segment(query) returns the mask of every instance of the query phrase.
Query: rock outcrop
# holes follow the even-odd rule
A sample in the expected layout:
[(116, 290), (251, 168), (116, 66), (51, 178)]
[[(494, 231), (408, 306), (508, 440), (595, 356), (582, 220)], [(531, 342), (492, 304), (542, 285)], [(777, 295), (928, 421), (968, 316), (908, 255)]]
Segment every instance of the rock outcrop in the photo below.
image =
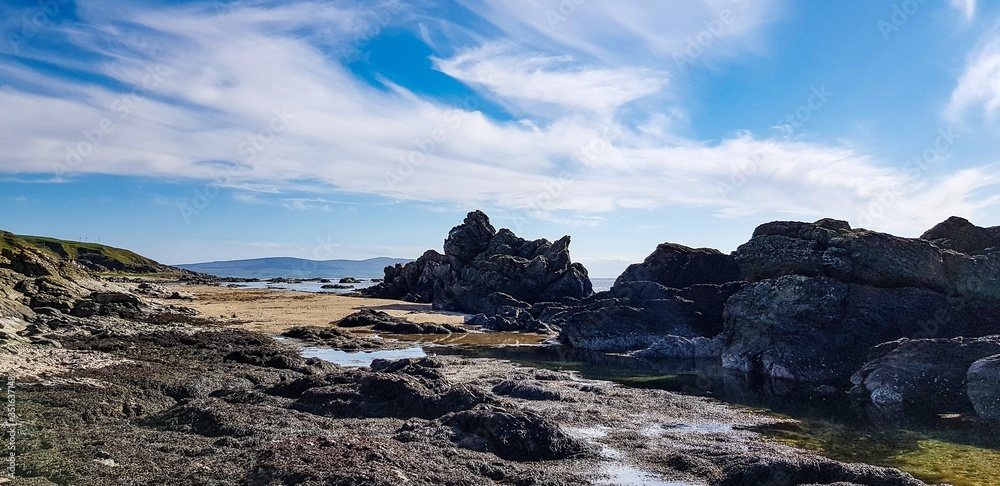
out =
[(452, 229), (444, 243), (444, 255), (430, 249), (414, 262), (385, 268), (385, 279), (378, 285), (362, 290), (365, 295), (383, 298), (401, 299), (434, 304), (435, 308), (492, 316), (517, 313), (514, 309), (526, 310), (533, 304), (541, 302), (578, 302), (592, 294), (592, 286), (584, 266), (571, 261), (569, 252), (570, 236), (552, 242), (542, 239), (528, 242), (506, 229), (496, 230), (483, 212), (470, 212), (462, 224)]
[(657, 345), (644, 355), (662, 358), (682, 358), (718, 356), (719, 347), (715, 344), (704, 346), (702, 338), (713, 338), (721, 332), (723, 308), (726, 301), (743, 286), (734, 257), (709, 249), (696, 249), (672, 243), (662, 243), (641, 263), (630, 265), (617, 280), (609, 292), (596, 294), (584, 304), (557, 314), (550, 320), (561, 328), (560, 341), (576, 349), (604, 352), (622, 352), (640, 350)]
[(683, 288), (701, 284), (722, 284), (741, 280), (740, 269), (733, 257), (722, 253), (714, 249), (703, 248), (695, 249), (672, 243), (661, 243), (642, 263), (632, 264), (616, 279), (615, 285), (637, 281), (652, 281), (669, 288)]
[(720, 332), (723, 303), (734, 293), (742, 287), (742, 283), (733, 283), (722, 285), (698, 284), (683, 289), (669, 288), (653, 281), (628, 281), (615, 285), (609, 292), (598, 295), (583, 305), (569, 309), (554, 316), (551, 320), (561, 328), (560, 339), (564, 344), (577, 349), (606, 352), (622, 352), (647, 348), (669, 336), (682, 338), (713, 337)]
[[(852, 229), (846, 222), (826, 219), (814, 223), (776, 222), (760, 225), (749, 242), (739, 247), (734, 256), (743, 278), (753, 282), (725, 303), (725, 348), (722, 362), (728, 368), (796, 381), (842, 383), (863, 364), (871, 346), (901, 338), (948, 338), (960, 336), (973, 337), (1000, 333), (1000, 264), (990, 255), (967, 256), (924, 239), (908, 239), (862, 229)], [(937, 241), (957, 241), (955, 248), (987, 250), (989, 244), (966, 235), (979, 233), (966, 229), (964, 239), (940, 237)], [(941, 229), (930, 234), (952, 235)], [(988, 236), (993, 230), (982, 229)]]
[(943, 249), (951, 250), (968, 255), (978, 255), (1000, 251), (1000, 227), (983, 228), (975, 225), (964, 218), (953, 216), (922, 234), (920, 238), (926, 240)]

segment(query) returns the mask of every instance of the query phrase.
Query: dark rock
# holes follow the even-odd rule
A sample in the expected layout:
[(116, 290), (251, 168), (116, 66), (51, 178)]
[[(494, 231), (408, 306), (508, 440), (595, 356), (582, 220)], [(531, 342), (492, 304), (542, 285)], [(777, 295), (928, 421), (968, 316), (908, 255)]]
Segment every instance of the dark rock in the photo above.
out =
[(459, 434), (455, 439), (459, 446), (491, 452), (504, 459), (519, 461), (530, 461), (562, 459), (581, 455), (587, 451), (586, 446), (581, 442), (568, 436), (553, 422), (533, 412), (520, 410), (510, 410), (494, 406), (481, 405), (469, 410), (460, 411), (441, 418), (443, 424), (454, 428)]
[(427, 323), (414, 323), (401, 318), (394, 317), (384, 312), (371, 309), (364, 309), (342, 319), (337, 325), (345, 328), (370, 326), (372, 330), (397, 334), (438, 334), (467, 333), (467, 329), (449, 324)]
[(985, 228), (977, 226), (962, 217), (953, 216), (925, 232), (920, 238), (931, 242), (942, 249), (947, 249), (969, 255), (978, 255), (1000, 251), (1000, 226)]
[[(630, 300), (613, 298), (595, 302), (583, 307), (569, 310), (554, 317), (552, 321), (561, 327), (559, 338), (562, 343), (574, 348), (587, 350), (623, 352), (647, 347), (667, 335), (694, 337), (699, 335), (692, 309), (681, 298), (671, 298), (644, 300), (633, 306)], [(642, 282), (642, 286), (659, 285), (651, 282)], [(630, 287), (634, 283), (623, 284)]]
[(904, 419), (923, 418), (946, 412), (967, 412), (973, 409), (967, 393), (967, 374), (975, 361), (1000, 353), (1000, 336), (978, 338), (926, 339), (901, 340), (886, 343), (873, 350), (873, 359), (865, 364), (850, 378), (854, 386), (852, 392), (863, 399), (870, 416), (881, 422), (897, 422)]
[(372, 363), (372, 373), (359, 370), (346, 373), (337, 373), (306, 379), (277, 388), (273, 392), (297, 399), (291, 407), (304, 411), (330, 417), (385, 417), (434, 419), (452, 412), (469, 409), (478, 404), (492, 401), (484, 392), (468, 386), (451, 384), (436, 370), (437, 365), (432, 359), (396, 360), (395, 362), (380, 360)]
[(696, 249), (673, 243), (664, 243), (657, 246), (656, 250), (641, 263), (631, 265), (616, 279), (615, 286), (626, 282), (643, 281), (651, 281), (667, 287), (682, 288), (698, 284), (721, 284), (741, 280), (740, 270), (732, 256), (723, 254), (717, 250), (704, 248)]
[(392, 322), (396, 319), (387, 313), (371, 309), (364, 309), (349, 315), (337, 322), (337, 326), (347, 328), (373, 326), (381, 323)]
[(926, 486), (924, 483), (899, 470), (861, 464), (841, 463), (815, 455), (793, 454), (764, 454), (756, 455), (746, 454), (725, 458), (720, 476), (710, 482), (711, 486), (745, 486), (756, 485), (779, 486), (797, 486), (807, 484), (821, 484), (826, 485), (844, 483), (871, 486)]
[(816, 223), (788, 222), (775, 222), (763, 224), (756, 229), (750, 241), (738, 248), (734, 255), (744, 278), (754, 281), (792, 275), (815, 277), (829, 277), (848, 282), (888, 288), (904, 287), (921, 288), (944, 292), (950, 289), (940, 251), (928, 242), (920, 239), (908, 239), (862, 229), (851, 230), (846, 223), (833, 220), (821, 220)]
[[(928, 318), (947, 306), (947, 298), (942, 294), (922, 288), (883, 288), (849, 283), (825, 277), (784, 276), (752, 283), (731, 297), (725, 305), (725, 335), (726, 348), (723, 354), (723, 364), (726, 368), (788, 380), (811, 382), (843, 382), (864, 363), (869, 349), (877, 344), (903, 337), (927, 335)], [(934, 330), (944, 336), (957, 331), (944, 326), (939, 326)]]
[(495, 228), (490, 224), (488, 216), (482, 212), (477, 210), (469, 213), (461, 225), (454, 227), (450, 232), (444, 243), (444, 249), (445, 255), (452, 256), (465, 263), (469, 263), (488, 248), (496, 232)]
[(294, 327), (289, 329), (282, 333), (282, 336), (298, 339), (306, 343), (314, 345), (320, 345), (342, 350), (376, 349), (385, 347), (385, 343), (377, 340), (363, 339), (348, 331), (336, 328), (328, 327), (313, 327)]
[(342, 284), (354, 284), (361, 283), (361, 281), (355, 278), (351, 277), (345, 277), (340, 279), (339, 278), (339, 283)]
[(987, 420), (1000, 421), (1000, 355), (994, 355), (976, 361), (971, 365), (967, 373), (968, 390), (967, 395), (978, 415)]
[[(475, 314), (482, 313), (492, 317), (503, 313), (508, 307), (525, 308), (539, 302), (564, 302), (568, 299), (583, 299), (592, 294), (592, 287), (585, 268), (570, 260), (568, 247), (571, 239), (567, 236), (551, 243), (545, 240), (526, 241), (504, 228), (496, 232), (484, 213), (476, 211), (469, 214), (464, 223), (452, 229), (444, 245), (444, 255), (430, 249), (416, 261), (403, 266), (386, 267), (384, 280), (378, 285), (362, 290), (364, 295), (431, 303), (438, 309), (455, 310)], [(498, 327), (525, 324), (538, 327), (538, 323), (525, 319), (514, 319), (505, 314)]]
[(557, 401), (563, 399), (559, 393), (531, 383), (525, 380), (507, 380), (493, 387), (493, 393), (526, 400), (535, 400), (540, 401), (553, 400)]

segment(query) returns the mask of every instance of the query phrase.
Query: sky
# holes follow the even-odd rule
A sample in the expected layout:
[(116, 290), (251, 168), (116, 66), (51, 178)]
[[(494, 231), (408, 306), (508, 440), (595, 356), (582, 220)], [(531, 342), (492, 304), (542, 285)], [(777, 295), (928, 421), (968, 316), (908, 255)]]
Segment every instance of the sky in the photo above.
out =
[(823, 3), (774, 0), (598, 1), (594, 0), (418, 1), (196, 1), (1, 0), (0, 19), (0, 229), (125, 247), (167, 264), (275, 256), (321, 259), (419, 256), (425, 249), (440, 249), (449, 229), (475, 208), (485, 211), (497, 228), (506, 227), (528, 239), (572, 236), (571, 254), (597, 277), (613, 277), (666, 241), (730, 252), (749, 239), (756, 225), (773, 220), (843, 219), (858, 227), (914, 237), (953, 214), (985, 227), (1000, 223), (1000, 3), (971, 0), (855, 0)]

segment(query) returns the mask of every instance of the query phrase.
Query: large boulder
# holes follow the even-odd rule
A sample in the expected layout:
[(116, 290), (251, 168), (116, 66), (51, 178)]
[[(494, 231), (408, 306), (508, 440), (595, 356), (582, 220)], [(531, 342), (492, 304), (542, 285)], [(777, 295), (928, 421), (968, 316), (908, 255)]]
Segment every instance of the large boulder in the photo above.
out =
[[(979, 360), (1000, 353), (1000, 335), (979, 338), (925, 339), (905, 339), (883, 344), (874, 349), (872, 359), (861, 367), (850, 379), (853, 384), (852, 393), (861, 398), (870, 416), (877, 421), (896, 422), (905, 419), (919, 419), (945, 412), (967, 412), (973, 410), (973, 404), (970, 400), (971, 389), (967, 394), (967, 376), (970, 372), (970, 367)], [(989, 366), (984, 362), (974, 375), (977, 380), (988, 375)], [(984, 381), (977, 381), (976, 397), (981, 398), (986, 396), (978, 385)]]
[[(880, 343), (926, 332), (926, 318), (947, 305), (946, 295), (931, 290), (918, 288), (884, 288), (845, 282), (833, 278), (790, 275), (751, 283), (727, 300), (724, 315), (726, 349), (723, 354), (723, 364), (726, 368), (788, 380), (808, 382), (843, 382), (864, 362), (869, 348)], [(946, 328), (939, 328), (937, 332), (951, 332)]]
[[(750, 240), (733, 254), (743, 277), (753, 283), (725, 303), (725, 367), (799, 381), (842, 382), (863, 364), (870, 346), (900, 338), (949, 338), (959, 336), (974, 337), (1000, 333), (1000, 253), (990, 253), (993, 230), (958, 224), (954, 218), (925, 234), (928, 239), (908, 239), (862, 229), (852, 229), (846, 222), (826, 219), (814, 223), (774, 222), (759, 226)], [(954, 249), (979, 252), (971, 256)]]
[(643, 281), (651, 281), (667, 287), (683, 288), (698, 284), (721, 284), (741, 280), (740, 271), (733, 257), (722, 253), (714, 249), (703, 248), (695, 249), (672, 243), (661, 243), (643, 262), (630, 265), (616, 280), (615, 286), (626, 282)]
[(1000, 354), (976, 360), (969, 368), (966, 377), (968, 383), (967, 388), (967, 394), (969, 399), (979, 416), (989, 420), (1000, 421)]
[(566, 236), (552, 243), (544, 239), (529, 241), (519, 237), (507, 229), (495, 230), (484, 213), (475, 211), (468, 214), (463, 223), (450, 231), (444, 245), (444, 255), (430, 249), (414, 262), (386, 268), (383, 283), (361, 291), (370, 296), (433, 303), (436, 308), (494, 315), (509, 307), (524, 308), (539, 302), (577, 301), (592, 295), (592, 286), (585, 267), (571, 261), (569, 251), (570, 237)]
[(844, 221), (825, 219), (812, 223), (779, 221), (761, 225), (755, 231), (750, 241), (738, 248), (734, 255), (744, 278), (754, 281), (790, 275), (834, 278), (842, 281), (880, 287), (910, 287), (923, 288), (944, 292), (950, 288), (940, 250), (925, 240), (903, 238), (862, 229), (853, 229)]

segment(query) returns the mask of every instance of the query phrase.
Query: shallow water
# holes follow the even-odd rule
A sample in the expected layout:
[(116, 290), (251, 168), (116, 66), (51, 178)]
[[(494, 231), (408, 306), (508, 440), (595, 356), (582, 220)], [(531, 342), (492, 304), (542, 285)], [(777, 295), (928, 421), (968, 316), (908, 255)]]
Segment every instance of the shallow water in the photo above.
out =
[(388, 350), (353, 352), (348, 352), (334, 349), (319, 347), (304, 347), (301, 351), (302, 356), (308, 358), (316, 357), (335, 364), (348, 367), (358, 367), (371, 365), (372, 361), (376, 359), (391, 359), (418, 358), (428, 356), (422, 347), (414, 347), (396, 350)]
[(364, 288), (370, 287), (378, 283), (367, 280), (357, 283), (343, 285), (352, 285), (354, 288), (344, 289), (326, 289), (320, 288), (324, 285), (332, 285), (337, 284), (338, 279), (331, 279), (331, 283), (323, 283), (312, 281), (297, 283), (272, 283), (264, 281), (258, 282), (243, 282), (234, 284), (235, 288), (258, 289), (281, 290), (287, 290), (316, 293), (329, 293), (346, 294), (354, 292)]

